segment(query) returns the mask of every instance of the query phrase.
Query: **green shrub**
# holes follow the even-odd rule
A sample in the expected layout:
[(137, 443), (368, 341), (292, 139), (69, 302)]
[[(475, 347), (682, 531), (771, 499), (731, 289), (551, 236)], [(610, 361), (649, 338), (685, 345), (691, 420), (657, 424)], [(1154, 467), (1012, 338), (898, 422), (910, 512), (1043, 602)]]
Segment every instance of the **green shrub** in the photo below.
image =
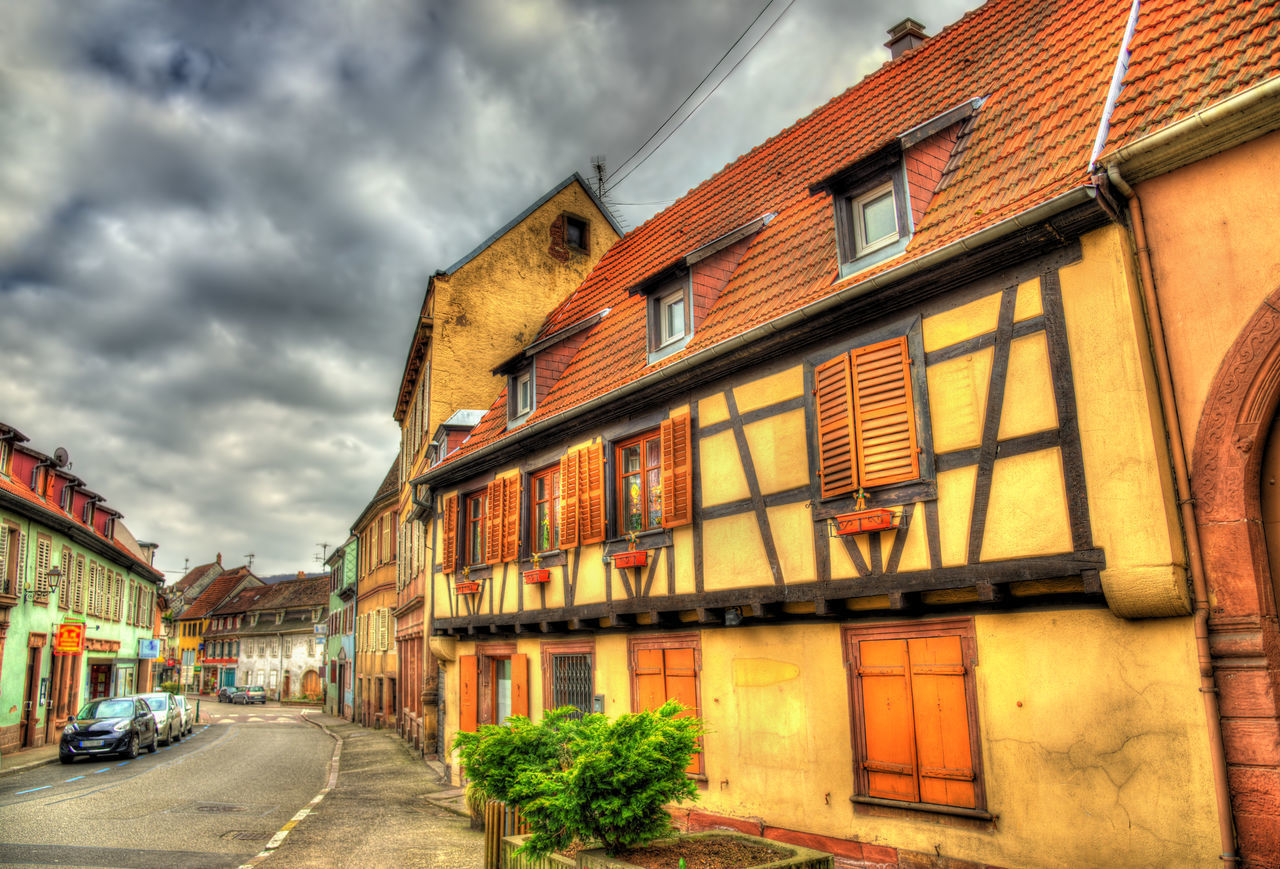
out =
[(176, 695), (180, 693), (180, 687), (179, 683), (171, 681), (161, 683), (160, 690)]
[(469, 781), (490, 798), (512, 803), (511, 789), (520, 774), (528, 770), (549, 771), (560, 768), (564, 760), (565, 745), (578, 722), (574, 719), (578, 712), (572, 706), (547, 712), (541, 723), (535, 725), (526, 716), (511, 716), (503, 725), (481, 725), (475, 733), (461, 732), (456, 734), (453, 747), (458, 750)]

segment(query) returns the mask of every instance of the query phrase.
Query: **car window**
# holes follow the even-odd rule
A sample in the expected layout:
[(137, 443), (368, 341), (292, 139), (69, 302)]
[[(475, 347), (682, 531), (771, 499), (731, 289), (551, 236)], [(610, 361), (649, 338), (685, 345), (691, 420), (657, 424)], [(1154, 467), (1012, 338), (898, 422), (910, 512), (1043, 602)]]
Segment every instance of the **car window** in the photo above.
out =
[(77, 718), (83, 720), (99, 718), (128, 717), (133, 714), (131, 701), (124, 699), (105, 699), (87, 703), (78, 713)]
[(150, 710), (147, 703), (140, 701), (136, 703), (135, 714), (145, 716), (150, 715)]
[(165, 709), (168, 704), (167, 698), (171, 695), (149, 695), (143, 698), (153, 711), (161, 711)]

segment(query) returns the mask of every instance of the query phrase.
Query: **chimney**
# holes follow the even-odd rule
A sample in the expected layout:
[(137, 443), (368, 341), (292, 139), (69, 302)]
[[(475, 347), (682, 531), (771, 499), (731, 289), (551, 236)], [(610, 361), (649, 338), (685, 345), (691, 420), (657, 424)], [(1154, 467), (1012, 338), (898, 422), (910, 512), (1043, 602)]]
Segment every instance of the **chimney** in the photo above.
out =
[(891, 39), (884, 45), (891, 50), (891, 58), (895, 59), (905, 52), (915, 48), (922, 44), (926, 37), (923, 25), (911, 18), (905, 18), (887, 32)]
[(301, 570), (299, 570), (297, 574), (297, 579), (304, 579), (305, 577), (305, 572)]
[(221, 566), (222, 561), (221, 554), (219, 551), (216, 556), (216, 563)]

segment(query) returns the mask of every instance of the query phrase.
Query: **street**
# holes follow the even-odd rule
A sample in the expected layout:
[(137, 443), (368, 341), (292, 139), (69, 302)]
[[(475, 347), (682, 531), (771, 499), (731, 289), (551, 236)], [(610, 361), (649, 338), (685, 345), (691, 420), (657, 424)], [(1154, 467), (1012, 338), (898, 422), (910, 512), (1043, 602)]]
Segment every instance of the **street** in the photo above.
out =
[(190, 737), (129, 762), (121, 758), (81, 760), (70, 766), (53, 762), (0, 779), (0, 863), (148, 867), (235, 867), (256, 854), (324, 786), (334, 741), (320, 729), (301, 719), (298, 709), (223, 706), (205, 701), (201, 720)]

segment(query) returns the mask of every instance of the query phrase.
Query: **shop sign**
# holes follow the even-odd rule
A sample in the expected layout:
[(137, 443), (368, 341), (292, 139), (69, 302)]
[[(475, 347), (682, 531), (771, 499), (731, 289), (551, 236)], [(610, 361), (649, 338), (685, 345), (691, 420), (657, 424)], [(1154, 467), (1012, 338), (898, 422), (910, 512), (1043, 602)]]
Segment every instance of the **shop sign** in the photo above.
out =
[(138, 659), (154, 659), (160, 658), (160, 640), (157, 638), (139, 638), (138, 643)]
[(196, 665), (192, 670), (196, 673), (200, 673), (202, 671), (202, 667), (200, 665)]
[(65, 622), (58, 625), (55, 633), (53, 654), (79, 654), (84, 651), (85, 633), (85, 624), (81, 622)]

